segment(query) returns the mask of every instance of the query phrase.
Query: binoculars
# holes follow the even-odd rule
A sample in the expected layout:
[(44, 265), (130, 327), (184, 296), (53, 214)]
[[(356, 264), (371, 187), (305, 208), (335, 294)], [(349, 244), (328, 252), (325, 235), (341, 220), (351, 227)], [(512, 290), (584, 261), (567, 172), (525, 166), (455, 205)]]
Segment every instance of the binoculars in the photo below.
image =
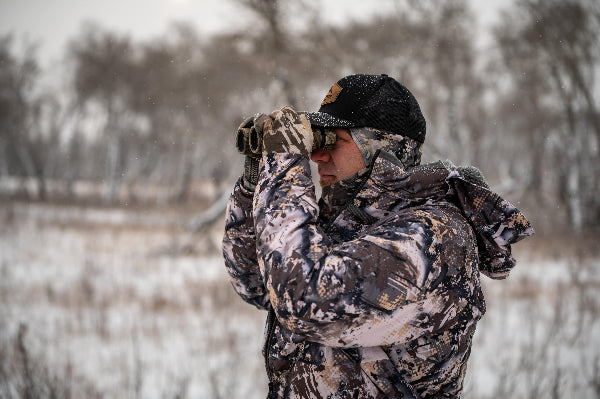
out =
[[(238, 130), (236, 136), (236, 147), (239, 152), (244, 155), (259, 157), (262, 155), (262, 138), (263, 136), (262, 125), (259, 126), (254, 124), (254, 119), (251, 117), (245, 120)], [(337, 138), (334, 131), (313, 125), (311, 128), (313, 132), (313, 150), (318, 149), (333, 149)]]

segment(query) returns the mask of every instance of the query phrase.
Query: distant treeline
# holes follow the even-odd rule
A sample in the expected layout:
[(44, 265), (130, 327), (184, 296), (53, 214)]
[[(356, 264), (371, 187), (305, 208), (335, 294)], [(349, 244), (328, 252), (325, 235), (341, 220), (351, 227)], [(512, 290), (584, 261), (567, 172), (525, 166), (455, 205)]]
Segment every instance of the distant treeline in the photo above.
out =
[(43, 77), (34, 47), (17, 46), (12, 35), (0, 37), (0, 179), (36, 180), (36, 199), (49, 199), (47, 181), (63, 182), (65, 195), (77, 200), (73, 186), (79, 180), (102, 182), (104, 202), (115, 202), (125, 187), (147, 185), (170, 187), (172, 201), (186, 201), (194, 180), (210, 178), (217, 182), (231, 182), (241, 171), (242, 161), (233, 146), (233, 132), (244, 116), (275, 109), (290, 104), (300, 109), (315, 109), (332, 82), (349, 73), (386, 73), (403, 82), (417, 96), (429, 124), (424, 159), (447, 158), (459, 164), (472, 164), (483, 170), (493, 186), (511, 198), (527, 198), (536, 210), (550, 215), (549, 225), (569, 226), (577, 230), (597, 227), (600, 216), (599, 175), (600, 116), (597, 108), (600, 59), (600, 6), (596, 0), (520, 0), (505, 11), (496, 26), (489, 27), (490, 40), (480, 47), (474, 17), (465, 0), (396, 0), (395, 13), (341, 26), (326, 25), (319, 10), (305, 1), (235, 0), (248, 11), (248, 24), (227, 33), (204, 37), (188, 24), (174, 24), (168, 32), (152, 40), (140, 41), (89, 23), (70, 41), (60, 70), (61, 82), (50, 89), (41, 85)]

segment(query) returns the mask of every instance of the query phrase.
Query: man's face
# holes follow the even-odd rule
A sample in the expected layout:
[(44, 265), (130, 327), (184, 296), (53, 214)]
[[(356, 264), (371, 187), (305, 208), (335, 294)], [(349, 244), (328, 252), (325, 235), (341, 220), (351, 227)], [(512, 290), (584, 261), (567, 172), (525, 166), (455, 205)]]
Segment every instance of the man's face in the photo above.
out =
[(324, 188), (353, 175), (365, 167), (365, 163), (360, 151), (347, 130), (338, 128), (335, 131), (337, 138), (335, 146), (332, 150), (320, 149), (314, 150), (311, 155), (311, 160), (318, 164), (318, 172), (320, 176), (320, 185)]

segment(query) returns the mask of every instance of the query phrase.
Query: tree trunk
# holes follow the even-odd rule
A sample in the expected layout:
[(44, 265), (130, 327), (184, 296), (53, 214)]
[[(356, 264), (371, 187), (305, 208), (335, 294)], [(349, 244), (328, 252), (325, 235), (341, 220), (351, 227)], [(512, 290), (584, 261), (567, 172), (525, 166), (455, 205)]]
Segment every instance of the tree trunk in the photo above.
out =
[(183, 149), (183, 158), (182, 175), (179, 187), (173, 199), (177, 202), (184, 202), (188, 199), (193, 173), (193, 164), (192, 160), (191, 151), (187, 149)]
[(117, 196), (122, 178), (122, 172), (121, 168), (122, 158), (122, 152), (123, 142), (117, 120), (117, 116), (112, 103), (112, 100), (108, 100), (106, 108), (108, 114), (108, 118), (105, 129), (105, 134), (109, 141), (107, 150), (108, 174), (108, 185), (105, 200), (108, 203), (114, 203)]
[(581, 178), (580, 164), (581, 145), (579, 127), (576, 122), (573, 108), (569, 102), (566, 106), (568, 133), (565, 141), (567, 156), (567, 178), (568, 208), (569, 221), (571, 225), (576, 232), (580, 232), (583, 226), (584, 212), (582, 201)]
[(8, 165), (6, 153), (6, 142), (4, 138), (0, 138), (0, 178), (3, 178), (8, 177), (9, 172), (8, 167)]
[(122, 147), (120, 137), (113, 133), (112, 137), (109, 139), (108, 158), (108, 165), (109, 169), (108, 176), (108, 188), (106, 196), (106, 200), (109, 204), (114, 202), (118, 192), (121, 180), (121, 172), (119, 167), (120, 163)]

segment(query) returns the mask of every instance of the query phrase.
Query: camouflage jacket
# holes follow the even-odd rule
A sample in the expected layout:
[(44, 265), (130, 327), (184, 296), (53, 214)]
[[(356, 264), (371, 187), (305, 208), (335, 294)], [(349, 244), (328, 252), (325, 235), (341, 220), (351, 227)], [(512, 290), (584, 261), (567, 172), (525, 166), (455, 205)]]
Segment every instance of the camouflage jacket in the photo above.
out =
[(458, 169), (440, 162), (406, 171), (393, 155), (383, 152), (374, 159), (368, 180), (330, 223), (321, 222), (307, 158), (290, 154), (269, 154), (263, 158), (260, 178), (254, 196), (237, 182), (228, 207), (223, 249), (226, 266), (235, 290), (246, 301), (269, 312), (263, 352), (269, 377), (269, 398), (336, 398), (459, 397), (476, 323), (486, 310), (480, 284), (480, 271), (493, 278), (505, 278), (514, 264), (509, 245), (532, 233), (529, 223), (515, 207), (489, 190), (482, 178), (476, 182)]

